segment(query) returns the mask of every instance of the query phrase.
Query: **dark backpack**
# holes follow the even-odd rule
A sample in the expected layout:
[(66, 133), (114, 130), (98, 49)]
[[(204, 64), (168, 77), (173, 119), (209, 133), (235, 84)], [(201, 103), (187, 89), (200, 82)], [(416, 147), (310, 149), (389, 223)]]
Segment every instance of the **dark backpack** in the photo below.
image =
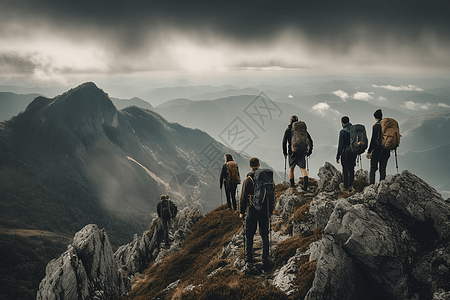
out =
[(170, 219), (171, 217), (171, 207), (169, 200), (162, 200), (161, 207), (161, 217), (164, 219)]
[(226, 183), (229, 185), (236, 185), (241, 183), (238, 170), (237, 164), (233, 161), (230, 161), (226, 163)]
[(401, 136), (399, 132), (399, 128), (398, 123), (395, 119), (389, 118), (383, 118), (380, 123), (382, 132), (381, 143), (382, 148), (388, 150), (392, 150), (396, 149), (399, 145)]
[(365, 126), (360, 124), (355, 124), (357, 125), (353, 125), (349, 128), (345, 128), (346, 131), (349, 132), (350, 136), (350, 145), (344, 150), (348, 153), (354, 154), (355, 155), (359, 155), (365, 152), (365, 151), (368, 147), (368, 141), (366, 133)]
[(269, 169), (259, 169), (254, 172), (253, 177), (249, 176), (253, 180), (254, 193), (253, 198), (252, 196), (250, 205), (254, 207), (258, 211), (262, 209), (264, 205), (268, 205), (274, 201), (274, 190), (273, 171)]
[(165, 219), (174, 219), (177, 214), (177, 207), (172, 201), (168, 200), (162, 200), (161, 207), (161, 217)]
[(291, 137), (291, 148), (292, 152), (296, 152), (297, 153), (302, 152), (306, 153), (308, 151), (309, 143), (310, 143), (308, 138), (307, 131), (307, 127), (305, 123), (301, 121), (297, 121), (293, 123), (292, 122)]

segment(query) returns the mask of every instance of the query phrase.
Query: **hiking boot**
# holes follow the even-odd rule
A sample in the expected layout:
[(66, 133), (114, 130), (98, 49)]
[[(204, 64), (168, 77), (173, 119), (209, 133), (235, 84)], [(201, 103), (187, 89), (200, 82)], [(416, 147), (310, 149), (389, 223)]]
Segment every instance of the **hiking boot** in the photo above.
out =
[(295, 186), (294, 179), (290, 179), (290, 188), (295, 188)]
[(303, 179), (303, 188), (302, 186), (303, 191), (307, 191), (308, 187), (308, 176), (304, 176)]

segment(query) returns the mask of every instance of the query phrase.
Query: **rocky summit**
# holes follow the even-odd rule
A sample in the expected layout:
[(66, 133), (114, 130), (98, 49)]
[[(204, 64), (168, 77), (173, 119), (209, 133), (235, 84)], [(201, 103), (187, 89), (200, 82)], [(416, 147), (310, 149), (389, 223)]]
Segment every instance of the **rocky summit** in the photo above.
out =
[(275, 210), (271, 218), (270, 247), (271, 266), (264, 269), (258, 259), (261, 254), (261, 239), (255, 234), (256, 263), (246, 264), (243, 259), (243, 227), (237, 213), (222, 206), (204, 216), (198, 209), (184, 208), (172, 223), (170, 232), (171, 246), (167, 249), (162, 246), (162, 223), (156, 218), (140, 238), (137, 234), (132, 242), (119, 248), (113, 255), (105, 232), (90, 224), (75, 236), (73, 243), (61, 257), (49, 263), (46, 276), (42, 281), (37, 299), (288, 299), (370, 299), (450, 299), (450, 199), (445, 200), (424, 181), (408, 171), (389, 176), (384, 180), (373, 185), (367, 185), (367, 171), (358, 170), (353, 192), (341, 192), (338, 187), (343, 175), (332, 165), (327, 162), (319, 171), (318, 180), (312, 179), (308, 192), (277, 184)]

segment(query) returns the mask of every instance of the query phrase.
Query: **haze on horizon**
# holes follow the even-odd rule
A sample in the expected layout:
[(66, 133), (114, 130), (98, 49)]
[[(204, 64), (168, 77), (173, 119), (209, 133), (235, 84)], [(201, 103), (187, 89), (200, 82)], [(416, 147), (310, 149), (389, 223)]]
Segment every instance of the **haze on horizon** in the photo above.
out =
[(269, 78), (309, 75), (399, 74), (404, 75), (448, 75), (450, 71), (450, 2), (437, 0), (427, 1), (281, 1), (276, 2), (244, 1), (213, 2), (207, 1), (186, 2), (182, 1), (67, 1), (45, 0), (2, 1), (0, 7), (0, 85), (20, 82), (37, 85), (65, 85), (77, 82), (102, 80), (109, 82), (147, 78), (165, 79), (211, 84), (215, 79), (228, 78), (225, 83), (244, 77)]

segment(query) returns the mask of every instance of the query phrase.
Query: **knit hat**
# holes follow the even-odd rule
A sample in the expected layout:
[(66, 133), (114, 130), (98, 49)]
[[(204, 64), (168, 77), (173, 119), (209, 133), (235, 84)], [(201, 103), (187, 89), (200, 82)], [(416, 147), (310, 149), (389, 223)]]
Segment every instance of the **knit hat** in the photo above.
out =
[(374, 116), (375, 118), (380, 119), (382, 118), (382, 113), (381, 109), (379, 109), (375, 111)]
[(161, 195), (160, 199), (163, 200), (167, 199), (166, 198), (166, 195)]
[(290, 122), (292, 123), (298, 121), (298, 117), (295, 115), (291, 115), (290, 118)]

